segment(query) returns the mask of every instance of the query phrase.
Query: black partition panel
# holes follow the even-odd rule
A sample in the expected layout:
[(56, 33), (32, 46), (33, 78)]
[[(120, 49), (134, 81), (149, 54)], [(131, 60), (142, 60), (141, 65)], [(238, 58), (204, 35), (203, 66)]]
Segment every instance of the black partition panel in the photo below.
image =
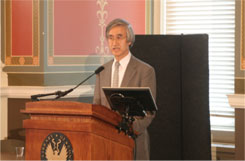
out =
[(135, 43), (131, 50), (132, 54), (151, 65), (155, 68), (157, 80), (157, 99), (158, 111), (156, 117), (148, 129), (150, 134), (151, 159), (164, 160), (178, 160), (182, 159), (189, 160), (207, 160), (211, 159), (210, 125), (209, 116), (209, 100), (208, 93), (209, 89), (208, 62), (208, 35), (137, 35)]

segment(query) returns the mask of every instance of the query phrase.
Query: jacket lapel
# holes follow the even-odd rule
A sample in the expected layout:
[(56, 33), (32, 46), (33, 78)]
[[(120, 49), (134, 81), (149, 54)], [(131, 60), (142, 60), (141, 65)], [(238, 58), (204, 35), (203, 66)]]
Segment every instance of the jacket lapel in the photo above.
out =
[(123, 78), (121, 85), (121, 87), (125, 87), (129, 85), (130, 81), (134, 76), (136, 72), (135, 68), (136, 66), (135, 59), (133, 55), (131, 55), (131, 58), (128, 65)]
[(104, 87), (111, 87), (111, 78), (112, 66), (113, 60), (108, 63), (106, 68), (108, 69), (106, 70), (105, 71), (105, 75), (104, 73), (105, 78), (103, 80), (105, 81), (103, 83)]

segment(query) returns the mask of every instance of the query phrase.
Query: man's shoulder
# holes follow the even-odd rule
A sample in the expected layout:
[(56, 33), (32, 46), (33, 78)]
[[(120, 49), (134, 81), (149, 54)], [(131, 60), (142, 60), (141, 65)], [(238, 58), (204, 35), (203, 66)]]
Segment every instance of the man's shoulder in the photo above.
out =
[(111, 60), (110, 60), (102, 65), (103, 66), (105, 67), (103, 68), (107, 68), (112, 66), (113, 60), (112, 58)]

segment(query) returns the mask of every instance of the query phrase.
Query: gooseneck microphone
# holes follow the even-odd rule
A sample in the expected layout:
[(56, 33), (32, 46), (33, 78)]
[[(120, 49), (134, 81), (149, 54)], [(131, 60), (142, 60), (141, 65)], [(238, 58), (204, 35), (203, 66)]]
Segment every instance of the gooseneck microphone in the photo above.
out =
[(105, 67), (101, 66), (100, 67), (96, 69), (94, 73), (89, 76), (77, 85), (74, 87), (65, 91), (57, 91), (52, 93), (42, 94), (32, 95), (31, 98), (32, 101), (40, 101), (39, 97), (49, 96), (52, 95), (56, 95), (56, 97), (54, 99), (56, 100), (67, 95), (68, 94), (81, 85), (93, 76), (93, 75), (98, 74), (105, 69), (103, 68)]
[(104, 70), (104, 66), (100, 66), (100, 67), (96, 69), (94, 73), (91, 75), (98, 74), (102, 71)]

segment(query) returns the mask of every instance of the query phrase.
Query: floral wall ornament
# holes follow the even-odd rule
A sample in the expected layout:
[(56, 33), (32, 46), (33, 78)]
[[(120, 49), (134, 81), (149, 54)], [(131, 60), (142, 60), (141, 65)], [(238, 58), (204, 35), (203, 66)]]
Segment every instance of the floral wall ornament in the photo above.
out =
[(99, 20), (99, 24), (97, 25), (99, 25), (101, 30), (100, 41), (100, 46), (97, 46), (95, 50), (96, 54), (109, 54), (109, 49), (104, 44), (106, 38), (105, 38), (104, 34), (104, 30), (106, 25), (105, 24), (105, 20), (106, 20), (108, 16), (108, 12), (105, 10), (105, 6), (109, 4), (108, 3), (107, 0), (97, 0), (97, 5), (101, 6), (100, 7), (100, 10), (97, 11), (97, 16)]
[(19, 63), (20, 65), (24, 65), (25, 64), (25, 60), (24, 57), (20, 57), (19, 59)]
[(33, 65), (39, 65), (39, 58), (36, 56), (34, 56), (33, 59)]
[(7, 65), (11, 65), (11, 57), (7, 56), (5, 59), (5, 64)]

